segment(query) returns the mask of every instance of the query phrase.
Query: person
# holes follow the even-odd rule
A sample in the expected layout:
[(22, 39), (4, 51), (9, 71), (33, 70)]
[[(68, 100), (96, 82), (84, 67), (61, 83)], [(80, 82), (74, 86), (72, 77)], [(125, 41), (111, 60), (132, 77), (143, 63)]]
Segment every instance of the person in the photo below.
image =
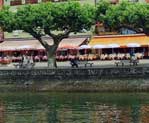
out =
[(34, 64), (33, 56), (31, 54), (30, 59), (30, 63), (33, 64)]
[(134, 56), (134, 52), (131, 48), (130, 53), (130, 58), (131, 60)]
[(29, 63), (29, 59), (27, 55), (24, 55), (24, 57), (23, 64), (26, 65)]
[(26, 55), (22, 55), (21, 63), (20, 64), (20, 68), (26, 68), (28, 63), (28, 57)]
[(35, 63), (33, 59), (33, 56), (31, 54), (29, 61), (30, 66), (33, 67), (34, 67)]
[(21, 55), (21, 61), (19, 62), (23, 63), (24, 59), (24, 55)]
[(77, 60), (74, 59), (70, 59), (70, 63), (72, 67), (74, 67), (78, 68)]

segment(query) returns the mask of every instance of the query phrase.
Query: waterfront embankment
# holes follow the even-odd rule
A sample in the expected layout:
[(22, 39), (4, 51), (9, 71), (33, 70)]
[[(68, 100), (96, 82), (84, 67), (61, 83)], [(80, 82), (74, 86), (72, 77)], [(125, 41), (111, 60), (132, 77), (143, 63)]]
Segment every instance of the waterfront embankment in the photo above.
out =
[(121, 66), (119, 67), (109, 67), (105, 68), (95, 67), (90, 67), (84, 68), (86, 67), (74, 68), (63, 68), (51, 69), (45, 68), (23, 69), (1, 69), (0, 72), (0, 85), (1, 91), (6, 91), (10, 90), (14, 91), (19, 90), (46, 91), (84, 91), (88, 92), (99, 91), (149, 91), (149, 67), (145, 66), (127, 66), (123, 67)]

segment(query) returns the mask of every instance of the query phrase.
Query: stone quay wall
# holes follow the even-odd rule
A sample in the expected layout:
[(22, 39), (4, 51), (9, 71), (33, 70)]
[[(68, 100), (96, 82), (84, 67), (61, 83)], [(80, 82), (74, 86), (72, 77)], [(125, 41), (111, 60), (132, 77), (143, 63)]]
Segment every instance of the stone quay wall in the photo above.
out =
[(6, 81), (4, 80), (15, 81), (13, 80), (19, 81), (38, 80), (58, 81), (69, 81), (88, 80), (96, 80), (105, 79), (110, 78), (108, 79), (117, 78), (149, 78), (149, 67), (123, 67), (105, 68), (94, 68), (90, 67), (90, 68), (74, 68), (50, 69), (44, 69), (46, 68), (38, 69), (8, 69), (0, 70), (0, 81)]

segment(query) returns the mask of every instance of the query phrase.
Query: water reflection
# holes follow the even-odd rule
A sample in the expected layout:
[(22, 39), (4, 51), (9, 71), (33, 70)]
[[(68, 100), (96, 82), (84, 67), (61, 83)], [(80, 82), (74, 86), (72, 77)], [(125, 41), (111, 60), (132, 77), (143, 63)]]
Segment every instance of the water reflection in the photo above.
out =
[(4, 123), (5, 121), (4, 122), (5, 116), (4, 117), (5, 112), (5, 107), (2, 103), (1, 101), (0, 104), (0, 123)]
[(149, 94), (145, 93), (136, 94), (128, 93), (127, 94), (121, 93), (122, 94), (114, 93), (23, 93), (18, 94), (12, 93), (14, 94), (0, 94), (0, 123), (149, 123)]

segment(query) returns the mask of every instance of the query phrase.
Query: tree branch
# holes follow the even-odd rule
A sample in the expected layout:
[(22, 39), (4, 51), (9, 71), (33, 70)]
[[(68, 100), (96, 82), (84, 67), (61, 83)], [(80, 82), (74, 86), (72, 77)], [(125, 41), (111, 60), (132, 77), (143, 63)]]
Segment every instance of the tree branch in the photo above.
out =
[(42, 39), (42, 35), (41, 35), (36, 32), (32, 30), (31, 32), (31, 29), (29, 33), (33, 36), (33, 37), (39, 41), (41, 45), (47, 49), (49, 46), (49, 44), (45, 41)]
[(68, 37), (70, 33), (71, 31), (72, 33), (72, 31), (68, 29), (63, 33), (61, 33), (57, 34), (57, 35), (52, 33), (49, 28), (44, 28), (45, 34), (47, 34), (53, 39), (54, 43), (54, 45), (59, 45), (59, 44), (64, 38), (68, 38)]
[[(54, 35), (54, 37), (52, 37), (54, 41), (54, 44), (58, 45), (64, 38), (68, 38), (71, 31), (69, 30), (67, 31), (66, 31), (63, 33), (59, 33), (58, 35)], [(50, 36), (52, 35), (47, 34)]]
[(71, 33), (71, 30), (69, 30), (65, 31), (65, 32), (58, 35), (60, 38), (60, 40), (65, 39), (63, 38), (68, 38), (70, 33)]
[(54, 39), (54, 38), (58, 37), (50, 31), (49, 31), (44, 32)]
[(47, 50), (50, 46), (47, 42), (42, 39), (42, 37), (39, 37), (38, 40), (41, 44), (43, 46), (44, 46)]

